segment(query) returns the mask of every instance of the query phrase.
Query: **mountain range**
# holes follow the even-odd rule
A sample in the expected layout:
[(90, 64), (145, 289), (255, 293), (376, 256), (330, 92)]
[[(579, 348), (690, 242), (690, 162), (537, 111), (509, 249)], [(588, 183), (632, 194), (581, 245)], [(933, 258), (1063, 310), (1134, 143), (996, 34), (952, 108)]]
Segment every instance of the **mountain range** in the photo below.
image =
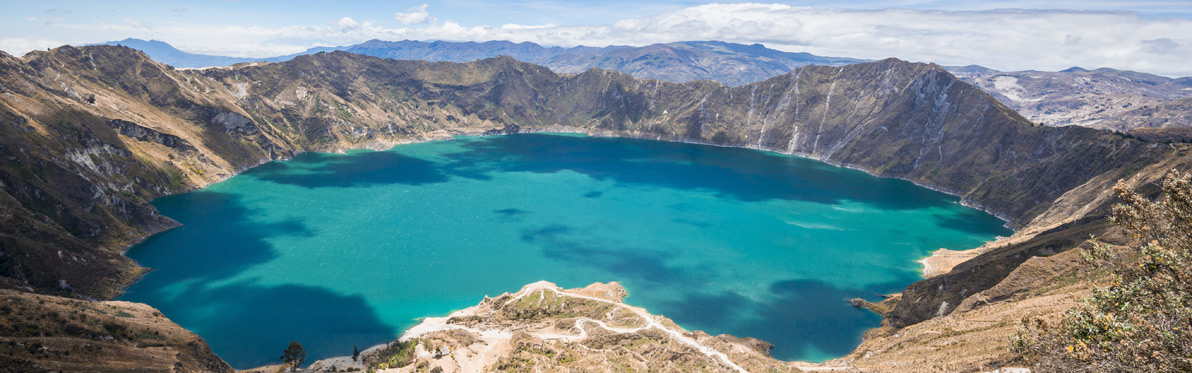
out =
[(1139, 127), (1192, 127), (1192, 78), (1171, 78), (1144, 73), (1103, 68), (1091, 70), (1075, 67), (1056, 72), (1029, 71), (1003, 72), (978, 66), (949, 67), (950, 72), (965, 81), (979, 87), (1032, 121), (1052, 126), (1076, 125), (1126, 132)]
[[(378, 57), (407, 60), (466, 62), (501, 56), (509, 56), (521, 61), (542, 65), (560, 73), (579, 73), (592, 68), (618, 71), (642, 78), (679, 82), (707, 79), (734, 86), (760, 81), (806, 65), (841, 65), (866, 62), (860, 59), (815, 56), (807, 53), (792, 53), (770, 49), (758, 44), (749, 45), (712, 41), (679, 42), (635, 47), (624, 46), (594, 47), (544, 47), (530, 42), (514, 43), (506, 41), (468, 42), (381, 41), (375, 40), (342, 47), (316, 47), (298, 54), (258, 59), (192, 54), (179, 50), (164, 42), (131, 38), (102, 44), (127, 46), (143, 51), (155, 60), (177, 67), (194, 67), (227, 66), (238, 63), (287, 61), (297, 56), (337, 50)], [(1139, 127), (1192, 127), (1192, 78), (1170, 78), (1144, 73), (1103, 68), (1091, 70), (1076, 67), (1056, 72), (1034, 71), (1000, 71), (975, 65), (944, 67), (950, 72), (963, 80), (980, 88), (1032, 121), (1051, 126), (1075, 125), (1127, 132)]]
[(770, 49), (759, 44), (747, 45), (714, 41), (678, 42), (637, 47), (623, 46), (593, 47), (545, 47), (529, 42), (515, 43), (507, 41), (468, 42), (422, 41), (390, 41), (372, 40), (349, 46), (312, 48), (297, 54), (266, 58), (242, 58), (194, 54), (181, 51), (164, 42), (130, 38), (101, 44), (126, 46), (143, 51), (155, 60), (180, 68), (197, 68), (229, 65), (247, 62), (279, 62), (289, 60), (297, 56), (338, 50), (377, 57), (408, 60), (466, 62), (501, 56), (508, 56), (518, 60), (544, 66), (561, 73), (579, 73), (591, 68), (598, 68), (619, 71), (642, 78), (681, 82), (706, 79), (736, 86), (754, 82), (787, 72), (797, 67), (808, 65), (842, 65), (867, 61), (860, 59), (815, 56), (811, 54), (786, 52)]

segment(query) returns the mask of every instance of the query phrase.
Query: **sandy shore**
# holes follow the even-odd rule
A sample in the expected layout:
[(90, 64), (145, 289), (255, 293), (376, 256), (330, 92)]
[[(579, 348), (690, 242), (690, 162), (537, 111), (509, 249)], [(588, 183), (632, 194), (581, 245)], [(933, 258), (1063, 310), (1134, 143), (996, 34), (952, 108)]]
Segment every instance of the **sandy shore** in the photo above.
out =
[(930, 278), (950, 272), (956, 265), (973, 258), (985, 252), (986, 245), (981, 247), (968, 250), (959, 251), (941, 248), (935, 251), (929, 256), (918, 261), (923, 265), (922, 273), (924, 278)]

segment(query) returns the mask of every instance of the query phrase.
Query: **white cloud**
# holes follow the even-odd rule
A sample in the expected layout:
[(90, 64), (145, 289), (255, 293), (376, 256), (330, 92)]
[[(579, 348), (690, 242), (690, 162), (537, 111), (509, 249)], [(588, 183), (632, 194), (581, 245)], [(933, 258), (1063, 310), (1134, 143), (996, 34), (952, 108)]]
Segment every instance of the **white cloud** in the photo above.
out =
[(408, 9), (404, 12), (399, 12), (394, 15), (394, 19), (404, 24), (411, 25), (418, 25), (437, 22), (435, 18), (430, 16), (427, 10), (428, 4), (423, 4)]
[(512, 30), (524, 30), (547, 29), (556, 27), (558, 26), (553, 24), (539, 25), (525, 25), (515, 24), (509, 23), (511, 24), (505, 24), (500, 26), (501, 29)]
[(45, 20), (44, 25), (50, 25), (57, 21), (61, 21), (65, 19), (65, 15), (72, 13), (67, 10), (61, 10), (56, 8), (52, 8), (46, 10), (41, 13), (45, 16), (41, 18)]
[(336, 26), (342, 30), (350, 30), (357, 29), (361, 27), (360, 23), (349, 17), (344, 17), (339, 20), (335, 22)]
[(151, 30), (153, 27), (137, 19), (131, 18), (126, 17), (121, 19), (121, 21), (125, 22), (131, 27), (139, 29)]
[(1192, 75), (1192, 48), (1182, 47), (1192, 45), (1192, 20), (1173, 18), (1162, 19), (1150, 18), (1127, 12), (1096, 12), (1053, 10), (926, 11), (893, 9), (855, 10), (795, 7), (779, 4), (708, 4), (641, 18), (619, 20), (611, 25), (535, 27), (466, 27), (450, 22), (419, 29), (388, 30), (409, 39), (529, 41), (547, 45), (636, 45), (689, 40), (718, 40), (746, 43), (759, 42), (776, 49), (808, 52), (822, 55), (879, 59), (889, 57), (945, 64), (980, 64), (1004, 70), (1034, 69), (1057, 70), (1072, 66), (1097, 67), (1105, 66), (1180, 76)]
[[(693, 40), (719, 40), (742, 43), (761, 43), (773, 49), (814, 53), (819, 55), (877, 59), (891, 57), (950, 65), (978, 64), (1001, 70), (1058, 70), (1073, 66), (1128, 69), (1174, 76), (1192, 76), (1192, 23), (1190, 19), (1145, 17), (1131, 12), (1048, 10), (1012, 10), (948, 11), (892, 9), (861, 10), (796, 7), (779, 4), (709, 4), (599, 25), (574, 26), (508, 24), (497, 26), (465, 26), (451, 20), (439, 21), (427, 13), (425, 4), (397, 14), (395, 18), (408, 26), (393, 27), (368, 21), (360, 22), (347, 17), (321, 25), (276, 27), (191, 25), (163, 22), (152, 29), (153, 36), (190, 52), (239, 56), (264, 57), (298, 52), (311, 47), (346, 45), (370, 39), (474, 41), (500, 40), (527, 41), (550, 46), (576, 46), (636, 45)], [(52, 26), (93, 32), (72, 32), (101, 40), (67, 40), (73, 44), (149, 36), (149, 32), (129, 23), (57, 24)], [(0, 44), (9, 53), (45, 47), (28, 39)]]
[(59, 41), (40, 38), (5, 38), (0, 40), (0, 49), (15, 56), (20, 56), (30, 51), (57, 47), (65, 44)]

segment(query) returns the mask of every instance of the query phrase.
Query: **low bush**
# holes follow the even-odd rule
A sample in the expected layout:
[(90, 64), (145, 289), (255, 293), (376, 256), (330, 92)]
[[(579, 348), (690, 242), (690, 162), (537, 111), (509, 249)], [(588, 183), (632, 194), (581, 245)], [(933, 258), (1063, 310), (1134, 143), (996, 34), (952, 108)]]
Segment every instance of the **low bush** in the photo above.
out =
[(1010, 338), (1013, 348), (1038, 371), (1095, 372), (1134, 371), (1192, 371), (1192, 240), (1192, 175), (1171, 171), (1162, 182), (1163, 196), (1153, 201), (1127, 187), (1122, 181), (1113, 190), (1122, 202), (1114, 207), (1111, 219), (1132, 235), (1136, 242), (1126, 253), (1113, 254), (1104, 244), (1095, 244), (1081, 253), (1088, 262), (1110, 269), (1109, 286), (1097, 288), (1081, 305), (1068, 311), (1056, 325), (1040, 319), (1024, 319), (1021, 329)]

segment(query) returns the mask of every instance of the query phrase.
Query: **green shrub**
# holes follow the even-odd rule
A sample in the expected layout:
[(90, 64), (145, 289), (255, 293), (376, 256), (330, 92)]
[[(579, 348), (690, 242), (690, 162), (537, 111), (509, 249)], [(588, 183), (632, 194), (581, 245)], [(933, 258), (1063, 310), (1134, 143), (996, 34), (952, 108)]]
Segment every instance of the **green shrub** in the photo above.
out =
[(1122, 202), (1114, 207), (1111, 219), (1133, 236), (1137, 244), (1125, 254), (1111, 255), (1106, 245), (1098, 243), (1081, 253), (1085, 259), (1112, 270), (1108, 287), (1098, 288), (1079, 306), (1068, 311), (1056, 326), (1039, 319), (1024, 319), (1022, 328), (1010, 338), (1014, 350), (1039, 371), (1099, 372), (1118, 371), (1192, 371), (1192, 240), (1192, 175), (1171, 171), (1162, 182), (1163, 196), (1154, 202), (1130, 189), (1121, 181), (1113, 189)]
[(370, 369), (382, 369), (399, 368), (409, 365), (414, 359), (414, 352), (415, 348), (419, 343), (420, 339), (412, 339), (404, 342), (396, 341), (388, 344), (385, 348), (378, 352), (369, 364)]

